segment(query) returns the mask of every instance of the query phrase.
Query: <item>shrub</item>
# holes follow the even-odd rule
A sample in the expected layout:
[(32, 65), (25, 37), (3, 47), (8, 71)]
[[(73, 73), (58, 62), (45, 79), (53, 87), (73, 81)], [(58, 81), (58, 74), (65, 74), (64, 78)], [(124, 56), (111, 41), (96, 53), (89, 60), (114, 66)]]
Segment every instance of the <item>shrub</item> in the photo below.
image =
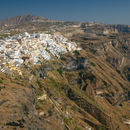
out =
[(49, 117), (50, 116), (54, 115), (53, 114), (53, 111), (52, 110), (48, 110)]
[(58, 73), (63, 77), (62, 73), (63, 75), (63, 73), (61, 69), (57, 69)]
[(73, 53), (78, 56), (80, 54), (76, 49)]
[(121, 103), (118, 105), (123, 106)]
[(95, 67), (97, 65), (95, 63), (91, 62), (90, 61), (90, 65)]
[(0, 79), (0, 83), (3, 83), (2, 79), (1, 81)]

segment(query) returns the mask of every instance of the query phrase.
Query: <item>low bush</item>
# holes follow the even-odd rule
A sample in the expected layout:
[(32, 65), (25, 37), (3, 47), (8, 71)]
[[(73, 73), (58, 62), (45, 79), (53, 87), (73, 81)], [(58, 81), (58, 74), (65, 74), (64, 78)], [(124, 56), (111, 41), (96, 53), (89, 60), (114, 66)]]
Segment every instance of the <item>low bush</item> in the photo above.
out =
[(63, 77), (62, 73), (63, 75), (63, 73), (61, 69), (57, 69), (58, 73)]
[(48, 110), (49, 117), (50, 116), (54, 115), (53, 114), (53, 111), (52, 110)]
[(0, 83), (3, 83), (2, 79), (1, 81), (0, 79)]
[(90, 61), (90, 65), (95, 67), (97, 65), (95, 63), (91, 62)]

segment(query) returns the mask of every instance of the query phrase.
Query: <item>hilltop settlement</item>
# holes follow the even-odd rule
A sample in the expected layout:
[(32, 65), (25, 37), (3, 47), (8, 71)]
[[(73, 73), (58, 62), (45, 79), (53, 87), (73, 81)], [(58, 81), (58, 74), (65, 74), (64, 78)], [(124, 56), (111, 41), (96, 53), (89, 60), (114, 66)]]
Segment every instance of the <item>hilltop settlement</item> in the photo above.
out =
[(2, 64), (0, 66), (0, 70), (5, 73), (10, 71), (15, 70), (19, 72), (19, 74), (21, 74), (20, 69), (19, 69), (22, 64), (30, 62), (36, 65), (39, 64), (42, 59), (45, 60), (49, 60), (53, 59), (53, 56), (60, 58), (60, 55), (66, 53), (70, 51), (73, 51), (77, 49), (80, 50), (80, 48), (77, 48), (77, 44), (74, 42), (69, 41), (68, 39), (59, 34), (54, 34), (36, 33), (30, 34), (26, 32), (23, 34), (18, 34), (13, 36), (7, 37), (1, 40), (0, 41), (0, 60)]

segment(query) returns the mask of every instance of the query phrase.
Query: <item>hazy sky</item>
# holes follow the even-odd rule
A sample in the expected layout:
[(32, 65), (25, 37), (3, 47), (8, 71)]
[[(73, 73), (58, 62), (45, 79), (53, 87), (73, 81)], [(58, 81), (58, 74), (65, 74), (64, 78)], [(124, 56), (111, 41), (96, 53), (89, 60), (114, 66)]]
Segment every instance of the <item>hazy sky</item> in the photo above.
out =
[(129, 24), (130, 26), (130, 0), (0, 0), (0, 20), (2, 20), (2, 19), (14, 16), (19, 15), (29, 14), (42, 16), (56, 20), (75, 21), (94, 21), (103, 23), (122, 24)]

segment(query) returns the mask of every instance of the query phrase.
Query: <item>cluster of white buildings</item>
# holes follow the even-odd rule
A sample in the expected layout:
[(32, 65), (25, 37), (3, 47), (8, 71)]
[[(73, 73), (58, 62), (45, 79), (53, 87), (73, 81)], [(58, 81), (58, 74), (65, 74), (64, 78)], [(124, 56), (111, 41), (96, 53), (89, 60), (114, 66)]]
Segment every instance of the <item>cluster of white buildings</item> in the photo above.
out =
[(69, 51), (73, 51), (77, 49), (77, 44), (74, 42), (69, 41), (68, 39), (59, 34), (50, 34), (40, 33), (30, 34), (26, 32), (24, 34), (20, 34), (8, 37), (4, 39), (0, 40), (0, 63), (1, 61), (0, 69), (3, 73), (5, 70), (5, 68), (7, 68), (11, 70), (16, 69), (17, 69), (25, 62), (31, 61), (31, 62), (35, 64), (39, 64), (39, 61), (41, 61), (41, 59), (50, 60), (52, 59), (52, 56), (54, 56), (58, 58), (60, 58), (60, 55), (65, 53)]

